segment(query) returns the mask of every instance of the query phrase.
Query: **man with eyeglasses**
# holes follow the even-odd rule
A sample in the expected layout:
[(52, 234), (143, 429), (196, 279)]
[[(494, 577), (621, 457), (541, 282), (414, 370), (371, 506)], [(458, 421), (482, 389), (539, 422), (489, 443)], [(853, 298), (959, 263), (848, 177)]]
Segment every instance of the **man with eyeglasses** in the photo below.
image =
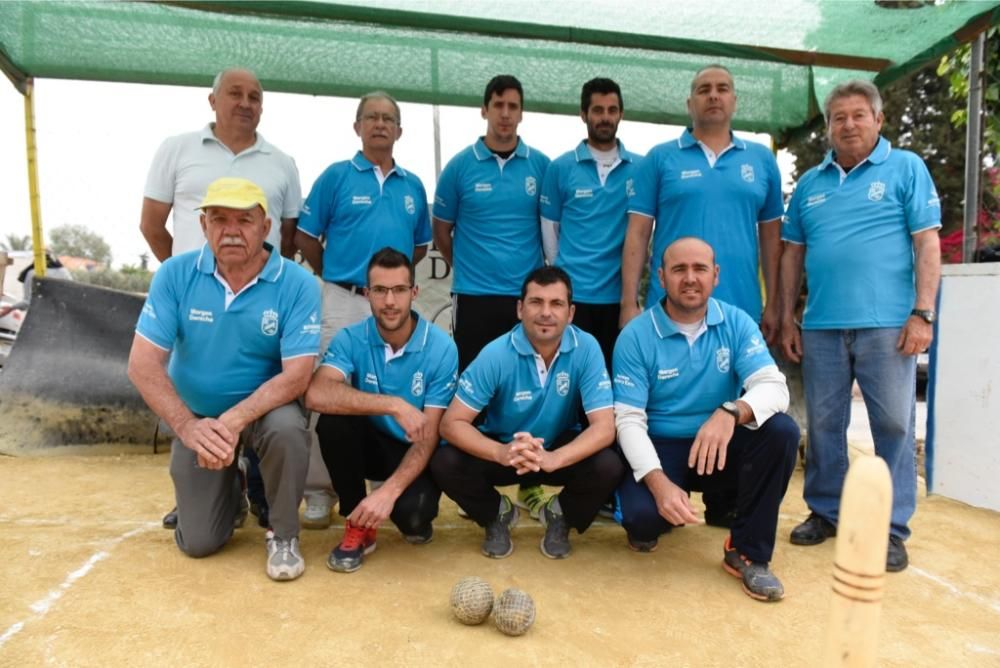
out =
[[(328, 348), (305, 396), (308, 408), (322, 413), (317, 424), (321, 451), (340, 501), (339, 513), (347, 519), (343, 539), (328, 557), (327, 565), (336, 572), (353, 572), (361, 567), (364, 556), (375, 550), (377, 528), (387, 519), (392, 519), (409, 544), (425, 544), (432, 539), (432, 521), (437, 515), (440, 492), (426, 467), (439, 442), (438, 423), (455, 390), (458, 354), (449, 335), (410, 309), (417, 292), (412, 265), (406, 255), (391, 248), (382, 248), (369, 261), (367, 297), (373, 315), (338, 332)], [(368, 495), (365, 486), (365, 478), (386, 481)]]
[[(372, 314), (364, 290), (368, 261), (377, 250), (387, 246), (403, 253), (416, 265), (426, 254), (431, 235), (426, 192), (419, 178), (394, 162), (392, 149), (402, 133), (399, 104), (387, 93), (376, 91), (360, 98), (353, 130), (361, 138), (362, 148), (349, 160), (333, 163), (316, 180), (301, 211), (295, 242), (312, 268), (323, 280), (323, 304), (321, 350), (325, 350), (331, 339), (341, 329)], [(303, 522), (305, 528), (322, 529), (329, 526), (333, 498), (318, 447), (314, 440)]]

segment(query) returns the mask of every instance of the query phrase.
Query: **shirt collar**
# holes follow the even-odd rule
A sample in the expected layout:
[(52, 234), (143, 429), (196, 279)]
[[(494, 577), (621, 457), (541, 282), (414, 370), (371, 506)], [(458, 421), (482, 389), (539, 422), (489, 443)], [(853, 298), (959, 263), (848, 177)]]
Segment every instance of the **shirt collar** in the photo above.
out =
[[(363, 152), (359, 150), (351, 160), (350, 162), (355, 169), (360, 172), (367, 171), (374, 171), (375, 165), (364, 156)], [(394, 161), (393, 167), (386, 176), (386, 178), (394, 172), (406, 177), (406, 171)]]
[[(263, 245), (270, 253), (269, 258), (256, 278), (269, 282), (276, 282), (284, 270), (284, 260), (271, 244), (265, 241)], [(217, 264), (216, 260), (207, 242), (205, 242), (202, 247), (197, 259), (196, 269), (205, 274), (214, 275)]]
[[(675, 324), (667, 315), (662, 300), (646, 311), (650, 314), (655, 331), (659, 338), (663, 339), (681, 333)], [(724, 320), (724, 316), (721, 308), (718, 302), (713, 298), (709, 298), (707, 306), (706, 319), (706, 326), (711, 327), (721, 324)]]
[[(416, 325), (410, 337), (404, 345), (404, 353), (415, 353), (420, 352), (425, 348), (429, 334), (429, 321), (419, 317), (419, 315), (415, 310), (411, 310), (411, 318), (415, 319)], [(385, 347), (387, 344), (379, 333), (375, 317), (369, 316), (366, 322), (366, 333), (369, 343), (372, 347), (381, 348)]]
[[(266, 141), (260, 133), (256, 131), (255, 135), (256, 139), (254, 144), (250, 147), (241, 152), (254, 151), (258, 151), (262, 153), (272, 153), (271, 145)], [(209, 141), (217, 143), (224, 146), (220, 140), (214, 134), (213, 129), (215, 124), (210, 122), (200, 131), (200, 136), (202, 143)]]
[[(586, 161), (593, 161), (594, 158), (586, 139), (579, 143), (574, 152), (577, 162)], [(616, 139), (618, 150), (618, 155), (619, 159), (625, 162), (632, 162), (633, 158), (632, 154), (627, 152), (623, 144), (620, 139)]]
[[(891, 152), (891, 142), (880, 135), (877, 143), (869, 155), (858, 165), (868, 162), (874, 164), (881, 164), (887, 160)], [(833, 150), (828, 150), (818, 168), (821, 171), (833, 165), (835, 161), (835, 155)]]
[[(531, 344), (524, 331), (523, 325), (519, 323), (510, 333), (510, 340), (513, 347), (518, 354), (524, 356), (533, 356), (538, 353)], [(575, 326), (569, 324), (563, 333), (559, 349), (560, 354), (567, 353), (576, 348), (579, 344)]]
[[(481, 162), (489, 159), (493, 159), (495, 155), (486, 145), (483, 137), (479, 137), (473, 146), (473, 152), (477, 160)], [(516, 157), (527, 158), (530, 156), (530, 148), (518, 137), (517, 145), (511, 157), (518, 156)]]
[[(686, 128), (677, 140), (680, 148), (684, 149), (699, 146), (699, 141), (693, 134), (691, 128)], [(746, 150), (747, 146), (745, 141), (734, 134), (730, 130), (730, 139), (733, 147), (742, 150)]]

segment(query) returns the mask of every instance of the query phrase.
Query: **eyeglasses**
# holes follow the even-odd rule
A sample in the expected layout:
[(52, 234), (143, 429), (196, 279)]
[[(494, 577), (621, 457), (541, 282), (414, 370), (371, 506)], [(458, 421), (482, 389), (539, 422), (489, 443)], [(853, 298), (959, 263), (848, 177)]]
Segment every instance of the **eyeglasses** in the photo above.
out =
[(412, 290), (413, 286), (403, 284), (390, 287), (377, 285), (368, 288), (368, 293), (378, 299), (383, 299), (387, 296), (389, 292), (392, 292), (393, 296), (397, 298), (401, 298)]
[(393, 115), (385, 113), (366, 113), (360, 116), (360, 120), (371, 123), (379, 120), (388, 125), (394, 125), (397, 123), (397, 119)]

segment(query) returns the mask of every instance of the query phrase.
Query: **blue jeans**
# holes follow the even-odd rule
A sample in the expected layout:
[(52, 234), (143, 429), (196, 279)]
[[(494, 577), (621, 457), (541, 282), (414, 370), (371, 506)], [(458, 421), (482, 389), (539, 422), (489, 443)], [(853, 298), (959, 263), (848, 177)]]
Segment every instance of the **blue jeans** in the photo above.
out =
[(915, 398), (916, 357), (901, 355), (895, 348), (901, 328), (870, 328), (849, 330), (806, 330), (802, 331), (804, 385), (808, 418), (808, 436), (804, 497), (810, 510), (836, 525), (838, 518), (840, 496), (848, 467), (847, 430), (850, 419), (852, 382), (856, 379), (865, 401), (876, 454), (887, 462), (894, 490), (890, 533), (905, 540), (910, 534), (908, 523), (916, 507)]

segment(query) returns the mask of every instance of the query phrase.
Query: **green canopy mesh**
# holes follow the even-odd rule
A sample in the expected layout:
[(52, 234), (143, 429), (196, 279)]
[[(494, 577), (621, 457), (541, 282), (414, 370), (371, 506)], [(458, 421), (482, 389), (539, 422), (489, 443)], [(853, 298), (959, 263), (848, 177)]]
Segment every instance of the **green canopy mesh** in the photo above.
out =
[(988, 26), (1000, 24), (1000, 2), (915, 2), (788, 0), (737, 3), (730, 0), (661, 0), (626, 2), (555, 0), (461, 0), (370, 0), (339, 2), (0, 2), (0, 65), (16, 85), (28, 76), (206, 86), (218, 69), (239, 65), (255, 70), (267, 90), (351, 97), (382, 88), (404, 101), (479, 106), (485, 82), (497, 73), (513, 73), (524, 83), (527, 110), (576, 114), (580, 84), (593, 76), (609, 76), (621, 84), (629, 119), (682, 124), (687, 120), (685, 102), (693, 72), (708, 63), (721, 63), (735, 72), (739, 105), (734, 127), (781, 135), (810, 123), (819, 114), (818, 103), (833, 84), (850, 77), (868, 77), (882, 86), (963, 43)]

